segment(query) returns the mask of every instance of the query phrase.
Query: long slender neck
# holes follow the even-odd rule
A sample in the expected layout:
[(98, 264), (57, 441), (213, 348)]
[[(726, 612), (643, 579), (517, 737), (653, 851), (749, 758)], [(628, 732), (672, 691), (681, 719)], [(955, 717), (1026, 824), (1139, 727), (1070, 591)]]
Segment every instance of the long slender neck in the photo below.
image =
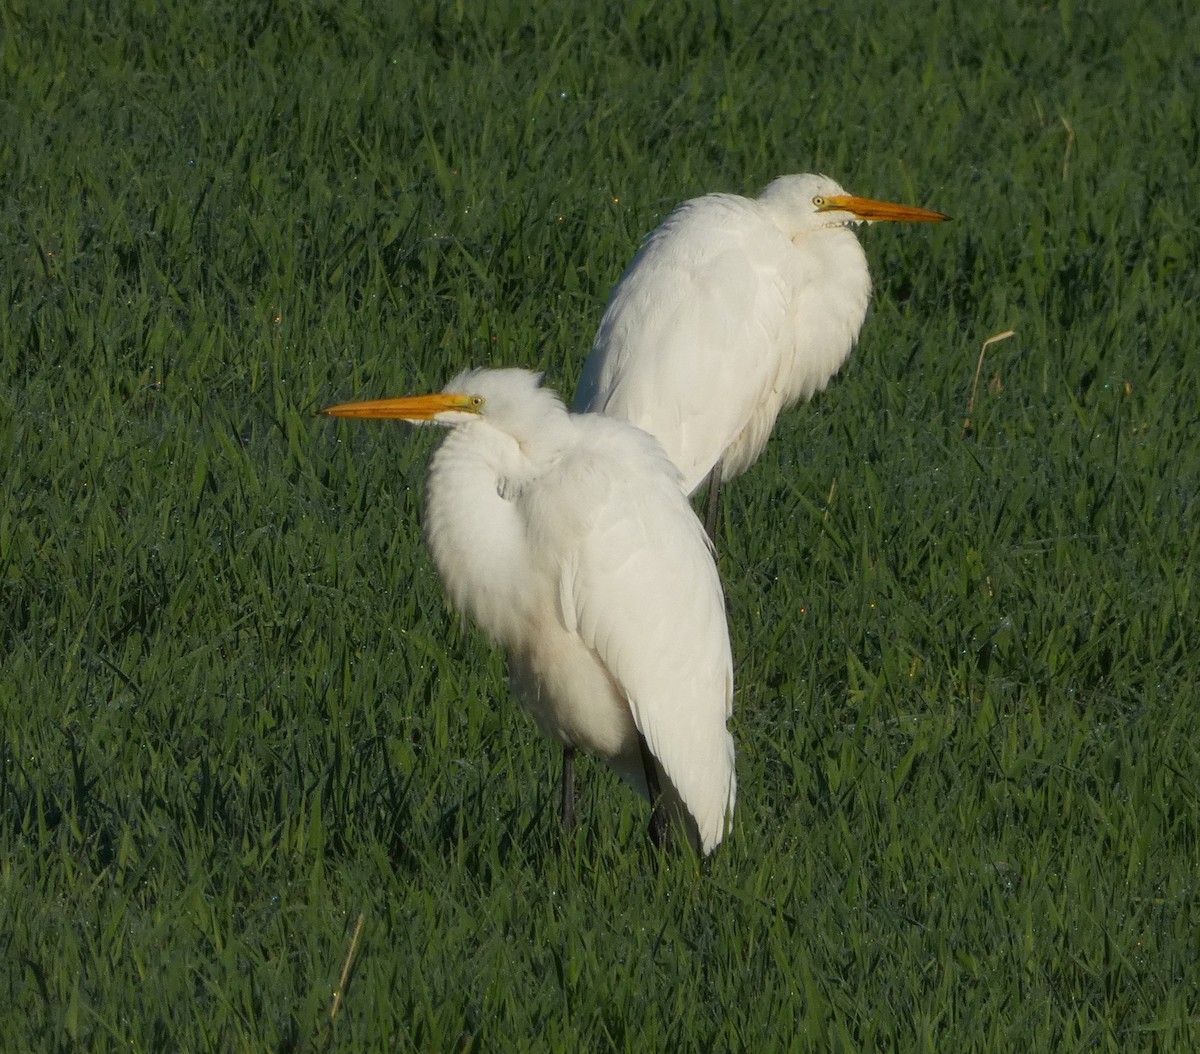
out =
[(504, 628), (513, 625), (513, 597), (526, 598), (536, 594), (529, 587), (535, 573), (535, 561), (529, 545), (522, 501), (525, 490), (553, 461), (553, 448), (545, 449), (552, 437), (539, 431), (533, 456), (517, 439), (482, 421), (454, 428), (434, 455), (429, 477), (425, 523), (428, 544), (453, 606), (475, 620), (492, 638), (505, 646)]

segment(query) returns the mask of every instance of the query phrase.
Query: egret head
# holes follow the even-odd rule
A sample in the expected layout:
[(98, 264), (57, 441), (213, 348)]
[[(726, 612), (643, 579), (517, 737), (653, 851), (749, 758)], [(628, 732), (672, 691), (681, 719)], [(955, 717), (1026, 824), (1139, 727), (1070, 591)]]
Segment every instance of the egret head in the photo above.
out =
[(415, 423), (434, 423), (449, 426), (457, 426), (484, 419), (500, 430), (519, 438), (529, 428), (543, 429), (548, 421), (567, 414), (561, 402), (554, 392), (541, 388), (541, 373), (519, 369), (470, 369), (460, 373), (447, 384), (441, 393), (340, 404), (323, 409), (321, 413), (327, 416), (352, 418), (399, 419)]
[(885, 221), (926, 222), (944, 221), (950, 217), (927, 209), (884, 202), (849, 194), (835, 181), (824, 175), (802, 174), (779, 177), (765, 189), (759, 199), (770, 210), (781, 227), (793, 235), (816, 230), (852, 227), (862, 223)]

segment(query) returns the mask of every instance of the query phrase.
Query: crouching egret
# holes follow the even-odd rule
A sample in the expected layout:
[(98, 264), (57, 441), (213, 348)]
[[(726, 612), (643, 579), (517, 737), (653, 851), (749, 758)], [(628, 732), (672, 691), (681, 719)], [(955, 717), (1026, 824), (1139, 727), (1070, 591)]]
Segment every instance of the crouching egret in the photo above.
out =
[(565, 825), (573, 822), (573, 759), (576, 749), (594, 754), (655, 805), (650, 831), (660, 842), (669, 817), (682, 824), (696, 848), (710, 854), (730, 829), (735, 800), (734, 744), (725, 725), (732, 711), (732, 662), (722, 591), (708, 541), (681, 488), (678, 472), (651, 436), (612, 417), (570, 414), (555, 393), (540, 387), (540, 375), (527, 370), (463, 371), (439, 394), (338, 405), (321, 411), (329, 416), (433, 422), (452, 429), (433, 456), (427, 485), (426, 538), (453, 607), (470, 618), (507, 653), (511, 688), (545, 733), (564, 747), (562, 812)]
[(707, 528), (713, 535), (718, 484), (745, 471), (759, 457), (780, 411), (823, 390), (847, 358), (863, 325), (872, 288), (867, 263), (854, 229), (858, 224), (882, 221), (941, 221), (949, 218), (933, 211), (852, 196), (827, 176), (804, 174), (776, 178), (756, 200), (719, 192), (682, 203), (647, 239), (612, 291), (572, 406), (576, 412), (599, 412), (625, 419), (657, 437), (681, 472), (689, 494), (712, 475)]

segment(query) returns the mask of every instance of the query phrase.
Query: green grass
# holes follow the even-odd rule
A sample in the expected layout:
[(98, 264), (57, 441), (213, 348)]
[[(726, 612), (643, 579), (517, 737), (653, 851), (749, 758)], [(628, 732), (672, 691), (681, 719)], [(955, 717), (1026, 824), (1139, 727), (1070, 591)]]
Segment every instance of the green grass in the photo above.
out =
[[(3, 12), (0, 193), (0, 1028), (9, 1050), (445, 1050), (1194, 1051), (1200, 1044), (1200, 711), (1194, 651), (1200, 632), (1200, 372), (1195, 181), (1200, 159), (1195, 76), (1200, 20), (1191, 3), (896, 4), (857, 0), (810, 10), (729, 3), (414, 4), (86, 4), (14, 0)], [(429, 432), (330, 425), (312, 411), (341, 398), (430, 390), (466, 364), (538, 366), (569, 395), (610, 287), (644, 234), (679, 200), (716, 188), (753, 193), (782, 171), (827, 171), (859, 193), (928, 205), (956, 217), (941, 227), (862, 231), (878, 288), (859, 350), (826, 394), (784, 418), (762, 461), (728, 491), (721, 560), (736, 648), (740, 796), (735, 836), (702, 868), (683, 855), (659, 868), (642, 841), (646, 810), (598, 765), (585, 768), (581, 827), (562, 847), (553, 804), (557, 758), (507, 697), (502, 660), (446, 609), (419, 531)], [(329, 1006), (360, 913), (364, 932), (338, 1019)], [(981, 342), (1011, 328), (1017, 336), (989, 347), (969, 433), (963, 427)]]

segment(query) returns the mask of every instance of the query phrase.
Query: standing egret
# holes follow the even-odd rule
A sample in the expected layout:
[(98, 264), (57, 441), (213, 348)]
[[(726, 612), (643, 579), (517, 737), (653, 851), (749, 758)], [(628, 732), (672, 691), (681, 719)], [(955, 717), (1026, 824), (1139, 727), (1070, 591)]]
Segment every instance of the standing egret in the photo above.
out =
[(562, 815), (565, 826), (573, 823), (573, 756), (577, 748), (596, 755), (655, 805), (650, 834), (661, 843), (669, 817), (684, 826), (694, 846), (709, 854), (730, 830), (735, 799), (734, 745), (725, 725), (732, 712), (733, 674), (723, 595), (707, 537), (682, 491), (678, 472), (652, 437), (622, 421), (597, 415), (575, 415), (528, 370), (477, 370), (461, 372), (440, 394), (339, 405), (321, 411), (330, 416), (433, 422), (452, 429), (432, 459), (427, 488), (426, 537), (453, 607), (475, 621), (507, 654), (511, 687), (546, 735), (564, 745)]
[(718, 484), (745, 471), (760, 456), (780, 411), (822, 390), (848, 357), (863, 324), (872, 290), (867, 261), (853, 228), (866, 221), (946, 221), (941, 213), (852, 196), (828, 176), (805, 174), (776, 178), (756, 200), (719, 192), (682, 203), (648, 237), (611, 294), (574, 400), (575, 412), (599, 412), (625, 419), (657, 437), (681, 472), (689, 495), (711, 475), (707, 528), (714, 534)]

